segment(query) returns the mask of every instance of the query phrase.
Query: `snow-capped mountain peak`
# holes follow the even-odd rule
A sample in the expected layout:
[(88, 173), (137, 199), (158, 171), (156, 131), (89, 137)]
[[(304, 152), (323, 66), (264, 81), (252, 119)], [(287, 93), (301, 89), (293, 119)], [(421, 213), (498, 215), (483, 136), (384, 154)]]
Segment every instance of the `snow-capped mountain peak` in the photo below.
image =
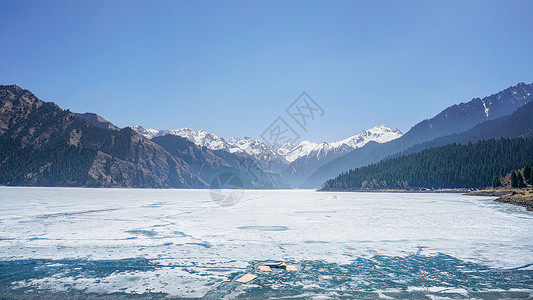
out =
[(400, 130), (383, 125), (379, 125), (369, 129), (365, 130), (358, 134), (347, 138), (341, 141), (316, 143), (311, 141), (303, 141), (288, 151), (286, 149), (278, 150), (278, 152), (284, 156), (287, 161), (292, 162), (301, 157), (312, 155), (327, 155), (327, 152), (334, 151), (338, 154), (346, 153), (355, 149), (363, 146), (370, 141), (374, 141), (380, 143), (384, 143), (398, 138), (403, 134)]
[(331, 144), (345, 144), (354, 148), (359, 148), (363, 146), (370, 141), (374, 141), (380, 143), (387, 142), (400, 137), (403, 134), (400, 130), (383, 125), (379, 125), (363, 131), (358, 134), (338, 142), (334, 142)]
[(226, 141), (221, 137), (215, 133), (211, 133), (204, 130), (196, 130), (189, 128), (168, 129), (164, 130), (148, 129), (138, 125), (130, 126), (136, 131), (150, 139), (156, 137), (170, 134), (182, 137), (192, 142), (200, 147), (205, 147), (211, 150), (223, 150), (231, 153), (246, 154), (251, 156), (258, 163), (265, 167), (266, 165), (278, 171), (289, 163), (285, 159), (285, 158), (261, 140), (255, 139), (249, 137), (241, 138), (231, 138)]
[(243, 152), (251, 156), (261, 164), (265, 164), (278, 171), (288, 164), (284, 157), (264, 142), (260, 140), (247, 137), (241, 138), (232, 137), (228, 141), (231, 147), (230, 152), (234, 153), (237, 152)]
[(382, 143), (395, 139), (403, 135), (399, 130), (382, 125), (365, 130), (358, 134), (339, 141), (318, 143), (310, 141), (303, 141), (296, 145), (292, 144), (282, 144), (275, 150), (260, 140), (248, 137), (240, 138), (233, 137), (227, 140), (227, 141), (215, 133), (208, 132), (204, 130), (196, 130), (189, 128), (184, 128), (160, 130), (147, 128), (137, 125), (131, 127), (141, 134), (150, 139), (156, 137), (171, 134), (185, 138), (201, 147), (206, 147), (211, 150), (223, 150), (232, 153), (245, 153), (262, 162), (274, 163), (278, 165), (285, 165), (296, 160), (301, 157), (312, 155), (319, 159), (332, 151), (337, 155), (343, 154), (360, 147), (371, 141)]
[(230, 148), (229, 144), (221, 137), (215, 133), (211, 133), (204, 130), (196, 130), (189, 128), (170, 129), (160, 130), (147, 128), (137, 125), (132, 126), (132, 128), (139, 133), (150, 139), (156, 137), (170, 134), (182, 137), (187, 139), (192, 142), (198, 146), (202, 147), (206, 147), (212, 150), (229, 150)]

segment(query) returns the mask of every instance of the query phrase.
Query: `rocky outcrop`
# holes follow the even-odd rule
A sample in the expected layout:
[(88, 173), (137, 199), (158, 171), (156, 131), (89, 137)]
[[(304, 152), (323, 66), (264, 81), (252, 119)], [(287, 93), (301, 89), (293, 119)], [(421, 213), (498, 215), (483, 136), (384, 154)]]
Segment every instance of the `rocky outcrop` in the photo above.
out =
[(75, 115), (81, 118), (86, 120), (90, 123), (99, 127), (102, 128), (106, 129), (119, 130), (120, 128), (116, 126), (102, 117), (94, 113), (75, 113)]

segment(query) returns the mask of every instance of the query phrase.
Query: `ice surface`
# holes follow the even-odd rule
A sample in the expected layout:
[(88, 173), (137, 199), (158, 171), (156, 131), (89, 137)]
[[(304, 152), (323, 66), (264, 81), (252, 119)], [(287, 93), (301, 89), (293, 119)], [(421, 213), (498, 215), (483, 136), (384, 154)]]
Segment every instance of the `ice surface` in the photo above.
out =
[[(63, 292), (104, 295), (108, 293), (168, 295), (179, 297), (228, 297), (281, 296), (277, 292), (300, 297), (337, 297), (341, 295), (356, 295), (364, 298), (416, 296), (420, 294), (419, 271), (426, 270), (432, 287), (428, 290), (444, 297), (461, 298), (473, 297), (484, 291), (497, 294), (507, 292), (506, 297), (532, 295), (533, 277), (533, 214), (519, 207), (492, 202), (494, 198), (465, 196), (458, 194), (328, 193), (303, 190), (285, 191), (245, 190), (239, 204), (229, 207), (219, 207), (210, 199), (208, 190), (91, 189), (73, 188), (34, 188), (0, 187), (0, 273), (18, 269), (17, 276), (0, 276), (0, 292), (20, 293)], [(258, 285), (234, 285), (233, 278), (246, 272), (256, 272), (257, 265), (264, 260), (283, 261), (300, 266), (295, 274), (259, 274)]]

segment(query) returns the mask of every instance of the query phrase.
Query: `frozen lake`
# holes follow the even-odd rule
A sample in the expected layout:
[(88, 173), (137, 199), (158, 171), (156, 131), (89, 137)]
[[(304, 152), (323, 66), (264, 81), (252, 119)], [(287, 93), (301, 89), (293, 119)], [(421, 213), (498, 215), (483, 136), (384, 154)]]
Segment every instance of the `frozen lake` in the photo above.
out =
[[(476, 197), (453, 194), (332, 193), (308, 191), (244, 191), (241, 201), (233, 206), (221, 207), (211, 200), (209, 190), (162, 190), (0, 187), (0, 294), (12, 299), (43, 295), (52, 298), (108, 298), (237, 298), (379, 298), (427, 298), (427, 291), (422, 289), (420, 271), (427, 272), (427, 288), (433, 296), (451, 298), (533, 298), (533, 214), (519, 207), (493, 202), (491, 197)], [(298, 266), (298, 271), (289, 273), (279, 270), (269, 273), (258, 272), (257, 267), (262, 261), (284, 261)], [(249, 284), (238, 283), (233, 280), (246, 272), (260, 276)]]

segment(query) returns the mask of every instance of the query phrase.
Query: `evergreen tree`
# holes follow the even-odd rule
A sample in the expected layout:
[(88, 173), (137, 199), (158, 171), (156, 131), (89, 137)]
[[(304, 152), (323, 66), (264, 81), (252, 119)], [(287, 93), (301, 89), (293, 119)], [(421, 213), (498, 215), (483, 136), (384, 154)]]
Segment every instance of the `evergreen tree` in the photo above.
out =
[(530, 165), (530, 167), (531, 171), (529, 176), (530, 178), (530, 184), (533, 184), (533, 161)]
[(512, 171), (511, 174), (511, 187), (516, 188), (520, 187), (519, 186), (518, 177), (515, 171)]
[(501, 182), (498, 176), (495, 176), (493, 179), (492, 183), (492, 187), (494, 188), (499, 187), (501, 186)]
[(519, 188), (523, 188), (526, 187), (523, 176), (521, 175), (520, 171), (517, 172), (518, 186)]
[(524, 169), (524, 181), (531, 184), (532, 169), (530, 165), (526, 165)]

